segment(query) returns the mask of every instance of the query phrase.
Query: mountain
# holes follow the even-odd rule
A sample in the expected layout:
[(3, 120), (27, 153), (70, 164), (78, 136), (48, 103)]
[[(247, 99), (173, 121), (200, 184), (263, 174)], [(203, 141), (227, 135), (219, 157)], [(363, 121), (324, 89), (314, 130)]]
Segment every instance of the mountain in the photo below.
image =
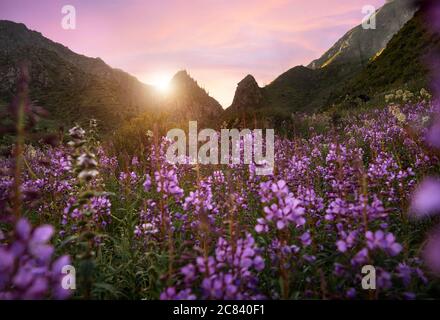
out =
[(393, 37), (414, 14), (417, 10), (410, 0), (395, 0), (388, 2), (376, 12), (377, 30), (364, 30), (360, 24), (337, 41), (335, 45), (320, 58), (310, 63), (308, 67), (296, 66), (282, 74), (267, 86), (260, 89), (258, 93), (254, 89), (247, 93), (237, 89), (233, 104), (227, 110), (227, 114), (232, 114), (238, 111), (237, 105), (240, 105), (240, 110), (254, 111), (256, 107), (252, 106), (252, 99), (247, 99), (251, 103), (239, 102), (241, 96), (262, 95), (263, 97), (259, 110), (266, 114), (277, 113), (288, 115), (292, 112), (301, 111), (315, 112), (327, 104), (332, 96), (350, 79), (355, 76), (367, 66), (370, 60), (384, 50), (387, 44)]
[(68, 48), (45, 37), (40, 33), (30, 30), (23, 24), (7, 21), (0, 21), (0, 101), (7, 102), (13, 97), (22, 60), (28, 62), (31, 78), (31, 99), (48, 110), (55, 122), (69, 125), (75, 122), (84, 122), (91, 118), (97, 118), (105, 129), (113, 129), (126, 120), (163, 112), (173, 120), (206, 120), (210, 123), (219, 122), (223, 116), (249, 113), (285, 117), (296, 111), (313, 112), (343, 101), (348, 97), (381, 95), (385, 90), (413, 82), (422, 83), (428, 74), (421, 61), (424, 51), (436, 45), (438, 41), (423, 28), (421, 14), (413, 15), (417, 10), (410, 0), (395, 0), (388, 2), (376, 12), (377, 30), (365, 30), (360, 26), (352, 29), (321, 57), (307, 66), (295, 66), (261, 89), (253, 76), (248, 75), (238, 83), (232, 105), (224, 112), (220, 104), (185, 71), (179, 71), (171, 81), (172, 92), (165, 96), (160, 96), (153, 87), (143, 84), (134, 77), (120, 70), (112, 68), (99, 58), (91, 58), (75, 53)]
[(418, 12), (392, 39), (388, 44), (385, 50), (371, 61), (364, 69), (353, 77), (339, 92), (339, 100), (348, 93), (353, 96), (362, 94), (372, 96), (378, 93), (384, 93), (392, 89), (406, 87), (413, 87), (415, 90), (428, 87), (428, 70), (426, 63), (435, 53), (437, 57), (440, 52), (440, 36), (430, 31), (426, 26), (422, 12)]
[(349, 31), (340, 39), (325, 53), (320, 58), (313, 61), (308, 65), (309, 68), (316, 69), (322, 68), (332, 64), (344, 64), (349, 63), (355, 65), (363, 66), (373, 56), (385, 48), (387, 44), (397, 32), (401, 29), (404, 24), (412, 18), (416, 10), (413, 4), (413, 0), (394, 0), (387, 3), (374, 13), (376, 20), (376, 29), (364, 29), (362, 25), (357, 26)]
[(45, 37), (41, 33), (30, 30), (23, 24), (9, 21), (0, 21), (0, 101), (9, 102), (15, 93), (16, 84), (23, 62), (28, 66), (30, 77), (30, 93), (32, 101), (48, 110), (55, 124), (70, 125), (75, 122), (84, 123), (93, 118), (98, 119), (103, 130), (112, 130), (124, 121), (146, 112), (161, 112), (163, 108), (175, 111), (180, 115), (189, 118), (200, 119), (204, 117), (218, 116), (223, 110), (216, 100), (208, 96), (186, 72), (178, 72), (172, 81), (175, 90), (171, 97), (164, 100), (153, 87), (142, 83), (132, 76), (121, 70), (112, 68), (99, 58), (91, 58), (75, 53), (68, 48)]
[(145, 85), (132, 76), (120, 70), (111, 68), (99, 58), (91, 58), (77, 54), (62, 45), (44, 37), (41, 33), (29, 30), (24, 24), (7, 21), (0, 21), (0, 99), (8, 101), (14, 95), (18, 76), (23, 61), (28, 67), (31, 80), (30, 85), (31, 99), (36, 103), (45, 107), (53, 119), (60, 120), (66, 124), (87, 121), (91, 118), (97, 118), (102, 128), (110, 128), (120, 122), (152, 106), (155, 100), (153, 87)]
[(223, 110), (222, 106), (203, 89), (198, 84), (188, 73), (185, 69), (176, 73), (170, 82), (170, 92), (164, 98), (160, 104), (162, 110), (166, 111), (178, 118), (184, 118), (190, 120), (208, 120), (217, 119), (222, 114)]
[(232, 103), (231, 108), (236, 110), (241, 111), (247, 107), (247, 106), (251, 106), (255, 108), (261, 108), (264, 99), (262, 91), (255, 79), (252, 75), (248, 75), (238, 83), (235, 95)]

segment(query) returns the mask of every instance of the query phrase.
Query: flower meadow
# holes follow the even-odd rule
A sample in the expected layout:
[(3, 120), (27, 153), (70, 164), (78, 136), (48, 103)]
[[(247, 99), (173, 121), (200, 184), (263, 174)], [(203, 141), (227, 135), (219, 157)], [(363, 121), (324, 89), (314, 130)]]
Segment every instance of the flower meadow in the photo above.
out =
[[(19, 137), (12, 153), (0, 158), (0, 208), (1, 212), (0, 251), (0, 299), (237, 299), (427, 299), (440, 297), (440, 236), (438, 215), (440, 207), (438, 105), (434, 102), (425, 101), (349, 114), (329, 125), (325, 133), (310, 127), (307, 138), (275, 136), (275, 167), (272, 176), (255, 175), (255, 165), (171, 165), (166, 160), (166, 150), (171, 142), (150, 131), (145, 135), (143, 151), (138, 154), (116, 153), (110, 142), (97, 139), (95, 121), (87, 128), (73, 127), (59, 145), (26, 142)], [(76, 269), (76, 290), (68, 290), (61, 288), (61, 268), (70, 264)], [(366, 265), (374, 266), (376, 273), (376, 290), (362, 290), (362, 268)]]

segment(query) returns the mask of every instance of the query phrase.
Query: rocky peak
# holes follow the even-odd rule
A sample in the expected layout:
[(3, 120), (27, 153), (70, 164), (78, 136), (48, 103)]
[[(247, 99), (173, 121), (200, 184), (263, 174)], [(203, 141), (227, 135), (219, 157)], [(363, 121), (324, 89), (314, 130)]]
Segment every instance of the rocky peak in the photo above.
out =
[(258, 85), (255, 79), (252, 75), (248, 74), (247, 76), (238, 83), (238, 86), (243, 86), (248, 84), (250, 85), (254, 85), (258, 87)]
[(174, 76), (172, 80), (173, 81), (186, 81), (190, 80), (194, 81), (189, 74), (187, 70), (179, 70)]
[(202, 118), (214, 118), (219, 116), (224, 111), (220, 104), (203, 89), (189, 74), (186, 70), (181, 70), (175, 74), (170, 83), (172, 89), (169, 95), (166, 96), (162, 108), (181, 113), (179, 114), (184, 114), (192, 120), (198, 120)]
[(259, 86), (255, 79), (252, 75), (248, 75), (238, 83), (237, 87), (231, 108), (237, 110), (250, 109), (254, 109), (262, 106), (263, 100), (263, 95), (262, 90)]
[(174, 75), (170, 83), (173, 89), (174, 93), (178, 93), (179, 92), (183, 93), (189, 90), (199, 91), (204, 89), (199, 87), (198, 83), (192, 78), (186, 70), (181, 70)]

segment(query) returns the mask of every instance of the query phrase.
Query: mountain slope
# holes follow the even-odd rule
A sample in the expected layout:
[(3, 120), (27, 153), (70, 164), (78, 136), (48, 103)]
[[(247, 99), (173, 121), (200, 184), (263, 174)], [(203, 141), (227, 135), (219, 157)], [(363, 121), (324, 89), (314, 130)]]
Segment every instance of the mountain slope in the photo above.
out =
[(235, 95), (232, 104), (230, 108), (238, 111), (245, 110), (247, 106), (251, 106), (256, 109), (260, 108), (262, 106), (264, 99), (262, 91), (255, 79), (252, 75), (248, 75), (238, 83)]
[(431, 33), (425, 25), (422, 13), (418, 12), (393, 38), (388, 44), (385, 50), (373, 60), (358, 74), (349, 81), (339, 92), (342, 97), (345, 93), (349, 93), (353, 96), (361, 94), (372, 95), (389, 91), (391, 89), (401, 88), (407, 86), (412, 87), (416, 90), (428, 86), (428, 71), (426, 63), (431, 55), (440, 53), (440, 38), (437, 34)]
[(99, 58), (94, 59), (74, 53), (67, 48), (46, 38), (37, 32), (27, 29), (25, 25), (8, 21), (0, 21), (0, 96), (5, 100), (10, 100), (15, 91), (15, 84), (23, 61), (28, 66), (31, 79), (30, 86), (32, 100), (48, 109), (53, 119), (60, 120), (67, 124), (75, 121), (80, 122), (86, 121), (91, 118), (99, 118), (102, 128), (111, 128), (121, 121), (135, 115), (151, 106), (155, 101), (153, 89), (126, 73), (108, 66)]
[(7, 21), (0, 21), (0, 100), (9, 101), (15, 95), (16, 83), (23, 61), (28, 67), (31, 79), (30, 86), (31, 99), (36, 103), (46, 108), (55, 122), (65, 125), (70, 125), (74, 122), (84, 123), (91, 118), (97, 118), (100, 122), (100, 127), (105, 130), (112, 130), (126, 120), (146, 112), (158, 113), (164, 110), (171, 110), (183, 117), (196, 120), (206, 117), (217, 117), (223, 110), (219, 103), (198, 86), (196, 82), (188, 76), (186, 72), (180, 72), (173, 78), (173, 85), (175, 89), (172, 95), (164, 99), (153, 87), (143, 84), (134, 77), (120, 70), (112, 68), (98, 58), (90, 58), (73, 52), (64, 46), (44, 37), (41, 33), (29, 30), (24, 24)]
[(314, 70), (302, 66), (298, 66), (291, 69), (281, 75), (263, 89), (267, 106), (277, 109), (301, 109), (302, 105), (306, 106), (306, 102), (314, 93), (318, 88), (319, 73)]
[(323, 68), (332, 64), (344, 64), (349, 63), (355, 65), (363, 66), (371, 57), (384, 48), (394, 35), (401, 29), (404, 24), (412, 18), (416, 10), (412, 0), (394, 0), (388, 2), (383, 6), (374, 14), (376, 19), (376, 29), (364, 29), (361, 25), (357, 26), (349, 31), (340, 39), (323, 55), (318, 59), (311, 62), (308, 67), (315, 69)]
[[(281, 113), (287, 116), (292, 112), (300, 111), (307, 112), (313, 112), (318, 110), (334, 99), (335, 93), (340, 91), (344, 84), (364, 69), (372, 58), (384, 49), (387, 43), (404, 24), (407, 20), (411, 19), (417, 9), (410, 0), (395, 0), (387, 3), (376, 12), (377, 30), (364, 30), (361, 25), (351, 30), (342, 38), (326, 53), (319, 59), (315, 60), (307, 67), (299, 66), (291, 69), (281, 75), (266, 87), (259, 89), (264, 98), (261, 104), (266, 114), (275, 113)], [(256, 108), (249, 104), (245, 107), (242, 102), (240, 111), (247, 110), (251, 112)], [(229, 114), (237, 112), (236, 103), (227, 109)], [(247, 95), (241, 92), (240, 96)]]
[(175, 74), (170, 83), (170, 93), (166, 96), (164, 98), (160, 104), (160, 109), (168, 112), (178, 118), (192, 120), (210, 120), (217, 119), (222, 114), (223, 110), (222, 106), (203, 89), (198, 84), (188, 73), (185, 69)]

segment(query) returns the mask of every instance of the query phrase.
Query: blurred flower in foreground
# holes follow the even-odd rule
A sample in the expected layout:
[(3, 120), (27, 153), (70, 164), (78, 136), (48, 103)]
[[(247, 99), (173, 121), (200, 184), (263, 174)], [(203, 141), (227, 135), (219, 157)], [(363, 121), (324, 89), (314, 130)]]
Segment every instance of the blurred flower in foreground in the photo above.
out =
[(440, 22), (438, 18), (439, 16), (440, 18), (440, 6), (437, 0), (428, 0), (424, 1), (424, 6), (427, 24), (434, 31), (440, 31)]
[(426, 178), (420, 185), (416, 190), (414, 194), (412, 199), (411, 210), (412, 214), (419, 218), (435, 214), (440, 212), (440, 180), (433, 178)]
[(85, 130), (78, 126), (75, 126), (69, 130), (69, 134), (72, 140), (68, 143), (69, 145), (74, 147), (78, 147), (84, 144), (85, 142)]
[(78, 178), (81, 180), (89, 181), (95, 177), (99, 174), (98, 170), (96, 170), (96, 168), (98, 164), (95, 155), (92, 153), (88, 152), (82, 154), (78, 157), (76, 162), (77, 166), (77, 171), (79, 171)]
[(70, 258), (67, 256), (62, 256), (54, 262), (52, 258), (54, 251), (54, 247), (48, 243), (54, 232), (52, 225), (43, 225), (34, 229), (26, 219), (22, 218), (16, 223), (14, 235), (9, 243), (5, 245), (0, 245), (0, 300), (21, 299), (29, 300), (34, 299), (42, 299), (51, 297), (55, 299), (65, 299), (69, 297), (72, 292), (68, 289), (63, 289), (61, 286), (63, 276), (62, 271), (63, 267), (70, 264)]
[(428, 238), (423, 254), (424, 260), (428, 266), (434, 274), (440, 275), (440, 230), (438, 227)]
[(428, 132), (427, 136), (427, 140), (429, 144), (433, 147), (438, 148), (440, 149), (440, 119), (437, 119), (437, 120)]

